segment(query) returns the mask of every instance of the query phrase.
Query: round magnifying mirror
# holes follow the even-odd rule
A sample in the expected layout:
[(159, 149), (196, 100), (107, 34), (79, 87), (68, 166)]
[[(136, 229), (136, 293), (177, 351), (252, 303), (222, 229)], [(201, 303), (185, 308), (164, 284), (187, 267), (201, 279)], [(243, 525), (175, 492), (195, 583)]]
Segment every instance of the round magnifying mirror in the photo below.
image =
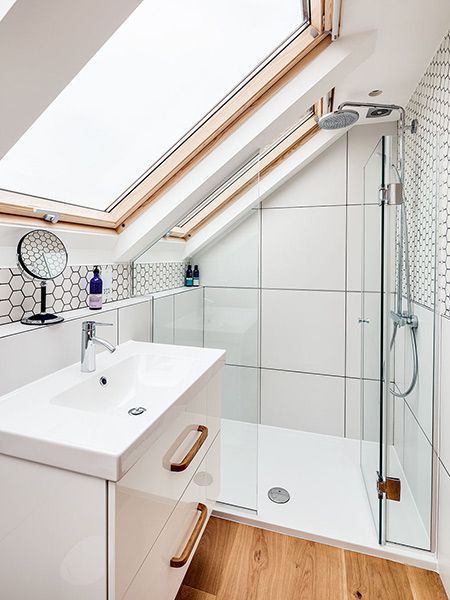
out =
[(40, 312), (29, 317), (22, 319), (22, 323), (32, 325), (46, 325), (55, 324), (63, 321), (63, 317), (47, 312), (46, 305), (46, 282), (55, 278), (62, 274), (67, 264), (68, 258), (66, 249), (62, 241), (54, 233), (44, 230), (33, 230), (22, 237), (18, 244), (17, 253), (19, 265), (24, 272), (31, 277), (40, 281), (41, 291)]

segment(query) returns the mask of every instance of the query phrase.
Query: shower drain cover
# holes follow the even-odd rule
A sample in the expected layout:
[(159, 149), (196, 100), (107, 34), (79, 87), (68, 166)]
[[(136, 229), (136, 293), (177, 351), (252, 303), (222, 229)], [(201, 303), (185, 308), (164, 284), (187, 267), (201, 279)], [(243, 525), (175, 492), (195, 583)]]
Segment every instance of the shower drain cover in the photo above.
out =
[(290, 500), (290, 496), (289, 492), (285, 489), (280, 487), (272, 487), (268, 492), (268, 496), (271, 501), (275, 503), (282, 504), (286, 503)]

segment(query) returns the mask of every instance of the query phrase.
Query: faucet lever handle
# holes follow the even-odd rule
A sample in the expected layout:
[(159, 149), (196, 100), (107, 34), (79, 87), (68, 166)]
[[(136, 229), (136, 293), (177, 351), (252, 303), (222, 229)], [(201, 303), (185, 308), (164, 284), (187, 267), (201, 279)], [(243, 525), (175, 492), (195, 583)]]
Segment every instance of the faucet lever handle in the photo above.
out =
[(92, 320), (82, 321), (82, 329), (83, 331), (88, 333), (88, 335), (94, 335), (97, 326), (113, 326), (114, 324), (115, 323), (111, 323), (97, 322)]

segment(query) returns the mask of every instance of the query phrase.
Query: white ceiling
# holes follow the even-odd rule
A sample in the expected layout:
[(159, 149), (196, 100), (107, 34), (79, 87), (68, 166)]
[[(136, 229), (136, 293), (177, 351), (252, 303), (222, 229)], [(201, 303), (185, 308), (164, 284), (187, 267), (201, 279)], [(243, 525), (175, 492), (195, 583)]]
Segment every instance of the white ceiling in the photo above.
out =
[[(341, 37), (368, 31), (376, 31), (377, 35), (374, 53), (341, 82), (336, 87), (336, 105), (345, 100), (391, 103), (406, 105), (412, 93), (450, 25), (450, 0), (343, 0)], [(382, 89), (384, 93), (376, 98), (369, 97), (368, 92), (374, 89)]]

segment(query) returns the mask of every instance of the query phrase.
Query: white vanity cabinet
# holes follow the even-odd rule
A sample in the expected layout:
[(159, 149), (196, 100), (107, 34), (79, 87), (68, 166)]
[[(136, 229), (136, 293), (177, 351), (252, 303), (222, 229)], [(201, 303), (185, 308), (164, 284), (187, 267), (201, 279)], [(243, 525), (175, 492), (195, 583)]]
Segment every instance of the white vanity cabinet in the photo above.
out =
[[(166, 548), (174, 557), (181, 549), (181, 545), (190, 538), (192, 531), (199, 520), (205, 521), (205, 515), (197, 510), (198, 503), (204, 504), (208, 509), (208, 516), (219, 490), (219, 480), (220, 374), (216, 374), (201, 390), (188, 398), (186, 403), (178, 403), (169, 410), (151, 442), (150, 447), (135, 465), (116, 483), (110, 482), (108, 488), (109, 550), (109, 600), (139, 597), (134, 590), (136, 586), (133, 579), (141, 568), (141, 572), (137, 579), (144, 585), (148, 585), (153, 593), (140, 596), (157, 600), (168, 600), (173, 597), (169, 591), (157, 594), (151, 576), (148, 582), (144, 573), (151, 573), (154, 566), (161, 570), (161, 558), (154, 558), (158, 550), (151, 551), (155, 545)], [(171, 573), (172, 591), (175, 580), (181, 582), (184, 569), (169, 566), (171, 556), (165, 556), (167, 573)]]
[[(129, 406), (118, 406), (115, 414), (82, 413), (53, 402), (54, 423), (45, 422), (47, 438), (30, 435), (35, 423), (24, 423), (21, 435), (12, 431), (12, 423), (0, 424), (0, 599), (11, 600), (174, 600), (218, 496), (220, 484), (220, 436), (221, 382), (224, 355), (219, 351), (139, 344), (132, 342), (114, 360), (120, 365), (131, 356), (155, 353), (191, 353), (195, 360), (186, 372), (186, 384), (180, 378), (172, 385), (170, 380), (152, 378), (152, 387), (143, 387), (139, 405), (147, 407), (143, 416), (128, 415)], [(75, 436), (85, 435), (85, 442), (76, 446), (68, 441), (57, 446), (59, 428), (66, 418)], [(105, 429), (114, 429), (110, 444), (114, 450), (121, 435), (132, 442), (120, 445), (120, 452), (109, 451), (104, 447)], [(39, 401), (39, 397), (30, 386), (26, 394), (4, 397), (5, 402), (17, 401), (17, 397)], [(84, 427), (84, 432), (74, 430), (77, 418)], [(152, 405), (160, 411), (155, 418), (151, 418)], [(50, 444), (47, 431), (56, 437)], [(165, 369), (168, 363), (165, 357), (162, 364)], [(93, 385), (99, 381), (97, 372)]]

